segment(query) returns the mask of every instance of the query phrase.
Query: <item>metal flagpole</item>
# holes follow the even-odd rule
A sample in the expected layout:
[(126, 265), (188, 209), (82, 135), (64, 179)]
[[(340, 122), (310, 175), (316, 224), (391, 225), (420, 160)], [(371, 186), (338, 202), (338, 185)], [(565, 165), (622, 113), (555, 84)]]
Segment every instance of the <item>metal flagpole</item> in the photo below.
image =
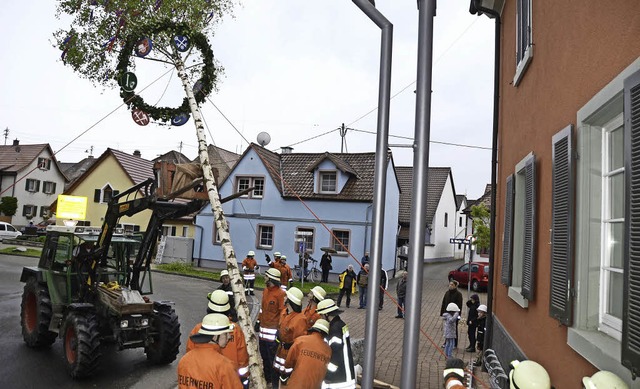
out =
[(435, 15), (436, 0), (418, 0), (419, 19), (418, 38), (418, 53), (415, 134), (415, 144), (413, 164), (413, 182), (412, 187), (413, 193), (411, 207), (412, 212), (410, 224), (408, 263), (408, 289), (406, 299), (406, 317), (404, 329), (402, 368), (401, 375), (401, 389), (416, 388), (417, 359), (419, 348), (419, 337), (423, 275), (423, 260), (424, 236), (426, 224), (426, 214), (428, 173), (431, 103), (433, 32), (433, 19)]

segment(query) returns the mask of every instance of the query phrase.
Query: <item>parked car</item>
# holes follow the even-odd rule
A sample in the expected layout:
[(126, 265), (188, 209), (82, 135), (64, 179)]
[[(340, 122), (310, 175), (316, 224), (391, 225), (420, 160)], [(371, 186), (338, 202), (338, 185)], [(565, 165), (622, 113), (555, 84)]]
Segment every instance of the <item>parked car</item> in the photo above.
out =
[(12, 225), (8, 223), (4, 222), (0, 222), (0, 241), (1, 241), (5, 238), (15, 238), (22, 235), (23, 234), (19, 231)]
[(466, 263), (456, 269), (449, 272), (448, 279), (449, 281), (454, 280), (458, 281), (460, 285), (465, 286), (470, 284), (472, 290), (477, 291), (488, 288), (489, 264), (490, 263), (482, 261)]
[(21, 228), (20, 231), (23, 235), (32, 236), (42, 236), (46, 235), (47, 227), (51, 225), (55, 225), (56, 221), (54, 220), (44, 220), (34, 225), (26, 226)]

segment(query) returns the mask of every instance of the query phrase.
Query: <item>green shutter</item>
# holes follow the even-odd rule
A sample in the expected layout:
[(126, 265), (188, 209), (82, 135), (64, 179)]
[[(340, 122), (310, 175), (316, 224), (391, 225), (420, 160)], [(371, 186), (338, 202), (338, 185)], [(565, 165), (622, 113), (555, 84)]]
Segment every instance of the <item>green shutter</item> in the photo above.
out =
[(512, 266), (513, 221), (514, 211), (515, 183), (514, 175), (512, 174), (507, 177), (505, 188), (506, 188), (505, 213), (504, 220), (503, 245), (501, 264), (501, 283), (508, 286), (511, 286)]
[(573, 209), (573, 201), (574, 179), (572, 159), (572, 125), (569, 125), (552, 137), (552, 216), (551, 249), (550, 300), (549, 312), (550, 316), (558, 320), (565, 325), (571, 325), (572, 315), (571, 292), (573, 285), (573, 220), (574, 216)]
[(100, 201), (101, 194), (101, 190), (99, 189), (95, 189), (94, 192), (94, 202), (99, 203)]
[(621, 356), (622, 364), (631, 370), (633, 375), (640, 375), (640, 72), (636, 72), (624, 81), (624, 123), (625, 171), (625, 207), (626, 211), (625, 226), (625, 242), (624, 281), (623, 296), (624, 301), (623, 310), (623, 323), (621, 349)]
[(524, 298), (531, 301), (534, 297), (535, 275), (536, 253), (535, 247), (536, 243), (535, 235), (536, 229), (536, 182), (535, 155), (531, 154), (527, 159), (525, 163), (525, 188), (524, 227), (522, 281), (522, 286), (521, 293)]

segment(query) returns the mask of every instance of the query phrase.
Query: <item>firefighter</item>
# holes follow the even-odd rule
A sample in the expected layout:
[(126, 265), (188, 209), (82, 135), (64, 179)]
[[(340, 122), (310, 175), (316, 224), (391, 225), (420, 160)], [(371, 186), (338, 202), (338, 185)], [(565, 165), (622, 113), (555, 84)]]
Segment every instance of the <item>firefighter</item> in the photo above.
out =
[(233, 330), (233, 325), (224, 314), (207, 314), (202, 320), (201, 327), (196, 334), (189, 336), (195, 345), (193, 349), (185, 354), (179, 361), (177, 370), (178, 378), (178, 388), (185, 389), (196, 387), (205, 387), (227, 389), (242, 389), (242, 385), (239, 379), (233, 362), (221, 354), (221, 350), (227, 346), (229, 339), (229, 335)]
[(277, 347), (276, 338), (278, 328), (282, 312), (285, 307), (285, 292), (280, 287), (280, 271), (274, 268), (269, 268), (265, 273), (266, 287), (263, 291), (261, 307), (254, 329), (258, 333), (260, 353), (263, 361), (263, 370), (266, 381), (271, 383), (279, 381), (278, 373), (273, 366)]
[(255, 255), (255, 251), (248, 251), (246, 258), (242, 262), (243, 275), (245, 283), (245, 294), (250, 295), (254, 295), (255, 271), (258, 266), (256, 260), (254, 259)]
[(327, 372), (327, 367), (331, 360), (332, 352), (325, 339), (329, 331), (329, 323), (323, 319), (318, 319), (309, 331), (309, 335), (301, 336), (296, 339), (290, 349), (285, 362), (285, 367), (290, 373), (282, 376), (281, 379), (288, 389), (320, 389), (322, 386), (322, 382)]
[[(301, 312), (303, 293), (300, 289), (293, 287), (286, 291), (286, 304), (288, 304), (292, 311), (290, 313), (287, 308), (282, 314), (276, 340), (278, 345), (274, 362), (274, 368), (278, 371), (280, 375), (284, 374), (286, 370), (284, 366), (288, 351), (296, 338), (303, 335), (307, 335), (307, 318)], [(273, 385), (277, 386), (278, 382)]]
[(223, 290), (228, 295), (230, 300), (234, 299), (233, 298), (233, 293), (231, 284), (230, 280), (230, 276), (228, 270), (222, 270), (220, 273), (220, 279), (221, 285), (216, 289)]
[[(235, 365), (241, 381), (244, 387), (248, 387), (249, 357), (247, 350), (245, 338), (244, 334), (239, 326), (234, 325), (233, 332), (230, 334), (228, 343), (226, 347), (222, 349), (222, 355), (230, 359)], [(217, 313), (226, 315), (231, 322), (237, 322), (237, 316), (234, 310), (229, 303), (229, 297), (223, 290), (216, 290), (208, 295), (207, 314)], [(186, 348), (187, 353), (194, 348), (194, 342), (189, 338)], [(196, 334), (203, 324), (199, 322), (192, 330), (190, 335)]]
[(312, 327), (316, 320), (320, 318), (320, 315), (317, 311), (317, 306), (319, 302), (324, 300), (326, 296), (326, 291), (320, 286), (316, 286), (311, 289), (308, 295), (308, 304), (302, 313), (306, 316), (308, 323), (308, 328)]
[(280, 260), (280, 265), (281, 279), (280, 277), (281, 284), (281, 288), (286, 291), (288, 286), (292, 286), (293, 281), (292, 276), (292, 272), (290, 266), (286, 262), (287, 258), (285, 255), (281, 255)]
[(332, 351), (331, 362), (329, 363), (326, 375), (322, 384), (322, 389), (350, 389), (356, 387), (356, 379), (353, 356), (350, 342), (349, 329), (345, 322), (338, 315), (344, 311), (339, 309), (332, 299), (324, 299), (318, 303), (317, 311), (325, 321), (326, 319), (329, 323), (328, 343)]
[(510, 389), (550, 389), (551, 387), (550, 378), (546, 370), (538, 363), (530, 360), (520, 361), (515, 360), (510, 363), (511, 370), (509, 374), (510, 385)]
[(584, 377), (582, 381), (585, 389), (629, 389), (628, 385), (619, 377), (613, 373), (608, 371), (600, 371), (589, 377)]
[(268, 264), (268, 266), (272, 267), (280, 271), (281, 273), (281, 253), (279, 252), (275, 252), (274, 254), (274, 258), (273, 262), (267, 254), (266, 256), (266, 260)]

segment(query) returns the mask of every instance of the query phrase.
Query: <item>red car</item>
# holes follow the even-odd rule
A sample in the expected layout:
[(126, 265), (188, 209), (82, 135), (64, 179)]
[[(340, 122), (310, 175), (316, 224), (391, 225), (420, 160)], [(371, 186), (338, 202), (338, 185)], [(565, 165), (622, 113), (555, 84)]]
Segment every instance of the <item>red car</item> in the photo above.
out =
[(449, 281), (454, 280), (458, 281), (461, 286), (466, 286), (470, 283), (472, 290), (477, 291), (481, 289), (486, 289), (488, 285), (489, 269), (489, 262), (479, 261), (477, 262), (466, 263), (454, 270), (450, 271), (448, 277)]

